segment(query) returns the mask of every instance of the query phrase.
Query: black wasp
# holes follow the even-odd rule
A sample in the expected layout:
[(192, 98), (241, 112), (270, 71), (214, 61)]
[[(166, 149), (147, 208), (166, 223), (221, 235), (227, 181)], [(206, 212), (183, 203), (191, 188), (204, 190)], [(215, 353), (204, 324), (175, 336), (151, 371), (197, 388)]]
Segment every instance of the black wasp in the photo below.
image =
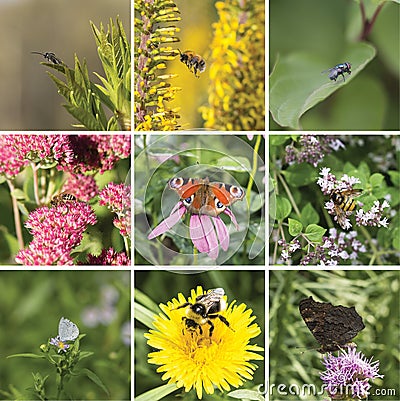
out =
[(34, 54), (38, 54), (41, 55), (48, 61), (54, 64), (63, 64), (63, 63), (60, 59), (56, 57), (55, 53), (51, 52), (45, 52), (45, 53), (33, 51), (30, 53)]
[(336, 65), (335, 67), (329, 69), (322, 72), (323, 73), (329, 72), (329, 76), (330, 80), (332, 80), (336, 81), (339, 75), (342, 75), (344, 83), (345, 81), (344, 73), (347, 72), (350, 76), (351, 72), (351, 64), (347, 62)]

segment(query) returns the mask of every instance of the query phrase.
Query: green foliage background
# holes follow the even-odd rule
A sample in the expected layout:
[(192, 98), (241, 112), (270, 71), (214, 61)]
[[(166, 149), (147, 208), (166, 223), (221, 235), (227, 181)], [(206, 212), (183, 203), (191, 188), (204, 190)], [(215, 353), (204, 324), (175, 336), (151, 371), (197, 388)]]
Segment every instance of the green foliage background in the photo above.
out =
[[(25, 396), (18, 399), (33, 399), (27, 389), (32, 386), (33, 380), (31, 372), (41, 372), (43, 376), (50, 374), (48, 381), (48, 395), (56, 395), (54, 380), (55, 374), (44, 360), (37, 360), (26, 358), (16, 358), (6, 359), (9, 355), (28, 352), (40, 354), (39, 346), (57, 335), (59, 319), (63, 316), (77, 323), (81, 334), (87, 334), (81, 341), (81, 350), (95, 352), (92, 356), (83, 360), (76, 368), (78, 369), (85, 367), (95, 372), (110, 391), (110, 398), (98, 387), (86, 377), (78, 376), (71, 379), (66, 385), (66, 390), (73, 399), (98, 400), (102, 399), (121, 400), (130, 400), (130, 348), (123, 344), (121, 338), (121, 326), (130, 320), (130, 272), (72, 271), (0, 271), (0, 390), (9, 392), (12, 387)], [(114, 287), (120, 295), (116, 305), (116, 318), (109, 326), (85, 327), (81, 315), (86, 307), (99, 305), (101, 287), (107, 285)], [(5, 399), (1, 393), (0, 398)]]
[[(398, 400), (400, 363), (400, 330), (399, 323), (400, 319), (399, 302), (400, 272), (396, 270), (390, 271), (357, 270), (347, 271), (275, 271), (270, 272), (269, 298), (270, 358), (270, 384), (298, 385), (300, 387), (304, 384), (313, 384), (319, 389), (322, 384), (318, 374), (324, 370), (321, 360), (321, 355), (316, 350), (319, 346), (303, 321), (298, 310), (299, 300), (311, 296), (318, 302), (330, 302), (334, 305), (355, 306), (356, 310), (362, 317), (366, 327), (356, 336), (357, 350), (362, 352), (367, 358), (380, 361), (379, 373), (384, 375), (383, 379), (374, 380), (368, 400)], [(286, 395), (279, 397), (275, 391), (271, 399), (297, 400), (326, 400), (327, 397), (313, 395), (304, 397)], [(373, 396), (375, 388), (384, 389), (395, 389), (396, 393), (392, 396)]]

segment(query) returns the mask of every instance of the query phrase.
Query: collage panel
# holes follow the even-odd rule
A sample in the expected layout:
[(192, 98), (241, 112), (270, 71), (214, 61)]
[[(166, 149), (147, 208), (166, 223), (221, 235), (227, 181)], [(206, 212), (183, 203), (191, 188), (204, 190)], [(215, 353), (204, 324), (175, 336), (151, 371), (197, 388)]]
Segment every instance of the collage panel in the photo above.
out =
[(0, 42), (2, 50), (0, 54), (1, 75), (0, 84), (0, 130), (92, 130), (101, 131), (130, 130), (131, 120), (131, 23), (130, 18), (131, 2), (127, 0), (68, 0), (24, 0), (0, 1)]
[(236, 265), (257, 265), (264, 266), (265, 230), (264, 213), (265, 197), (264, 180), (265, 176), (264, 155), (265, 142), (263, 135), (237, 136), (204, 133), (200, 135), (169, 135), (135, 136), (134, 184), (135, 188), (135, 226), (134, 231), (135, 243), (135, 265), (143, 265), (210, 266), (223, 264)]
[(37, 266), (109, 265), (131, 266), (131, 242), (131, 136), (127, 134), (26, 134), (0, 134), (0, 265)]
[(377, 1), (363, 0), (353, 1), (339, 0), (335, 1), (325, 0), (270, 0), (269, 5), (269, 108), (270, 112), (269, 131), (297, 130), (328, 131), (398, 131), (400, 127), (400, 44), (399, 1)]
[(294, 133), (290, 135), (269, 135), (269, 225), (270, 238), (269, 261), (270, 265), (292, 265), (309, 266), (342, 265), (346, 266), (363, 265), (399, 265), (400, 243), (400, 222), (399, 218), (400, 190), (399, 154), (400, 140), (399, 135), (325, 135), (310, 133)]
[(1, 307), (0, 354), (0, 399), (5, 400), (64, 400), (68, 399), (85, 400), (131, 400), (131, 272), (116, 270), (112, 272), (100, 271), (15, 271), (1, 270), (0, 275), (0, 303)]
[(385, 400), (397, 400), (399, 392), (399, 375), (400, 301), (399, 287), (400, 281), (400, 270), (370, 270), (334, 271), (311, 270), (298, 271), (272, 270), (269, 273), (269, 395), (271, 400), (328, 400), (348, 400), (352, 399)]
[(265, 0), (236, 0), (189, 2), (185, 0), (156, 0), (152, 1), (136, 0), (134, 4), (135, 29), (134, 38), (134, 127), (135, 131), (215, 130), (222, 131), (265, 131), (265, 120)]
[(192, 400), (201, 399), (206, 401), (235, 398), (246, 399), (262, 399), (265, 386), (265, 367), (264, 360), (265, 338), (265, 272), (246, 270), (210, 270), (202, 272), (152, 270), (148, 271), (135, 270), (135, 305), (134, 309), (135, 325), (135, 382), (134, 397), (138, 399), (162, 399), (168, 401), (179, 399)]

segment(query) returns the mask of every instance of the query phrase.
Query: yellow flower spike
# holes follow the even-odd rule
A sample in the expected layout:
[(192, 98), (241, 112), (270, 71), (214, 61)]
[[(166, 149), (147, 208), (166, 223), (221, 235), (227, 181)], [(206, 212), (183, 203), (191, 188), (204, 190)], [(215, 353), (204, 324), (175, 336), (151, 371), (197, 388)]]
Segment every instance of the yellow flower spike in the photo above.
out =
[[(217, 387), (220, 391), (228, 391), (233, 387), (240, 387), (247, 380), (251, 380), (256, 366), (248, 361), (253, 360), (263, 360), (263, 356), (258, 354), (263, 348), (249, 344), (251, 339), (258, 336), (261, 332), (259, 326), (252, 322), (257, 318), (252, 315), (252, 310), (247, 308), (245, 304), (236, 305), (234, 300), (226, 309), (218, 313), (229, 322), (229, 327), (219, 319), (213, 319), (214, 328), (211, 337), (208, 324), (201, 325), (202, 329), (189, 330), (182, 319), (186, 317), (186, 308), (176, 309), (187, 302), (195, 303), (198, 296), (205, 294), (201, 286), (191, 290), (191, 295), (187, 300), (181, 293), (166, 305), (160, 304), (161, 312), (156, 318), (153, 324), (154, 328), (144, 335), (148, 339), (147, 343), (158, 351), (149, 353), (149, 363), (159, 365), (157, 372), (164, 373), (161, 378), (188, 392), (193, 388), (200, 400), (204, 392), (212, 395)], [(221, 297), (226, 301), (226, 296)]]

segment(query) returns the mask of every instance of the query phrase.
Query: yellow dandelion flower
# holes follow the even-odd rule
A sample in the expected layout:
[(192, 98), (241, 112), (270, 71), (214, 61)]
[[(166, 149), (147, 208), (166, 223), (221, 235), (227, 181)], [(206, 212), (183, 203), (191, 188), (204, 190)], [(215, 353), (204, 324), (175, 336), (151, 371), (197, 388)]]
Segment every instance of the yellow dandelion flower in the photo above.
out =
[[(156, 330), (151, 329), (145, 336), (149, 345), (159, 351), (149, 353), (149, 363), (160, 365), (156, 372), (164, 372), (162, 379), (176, 384), (178, 388), (184, 387), (185, 391), (189, 392), (193, 387), (196, 391), (198, 398), (202, 399), (203, 387), (206, 394), (213, 394), (215, 388), (225, 391), (229, 391), (231, 386), (236, 388), (244, 384), (244, 380), (251, 380), (257, 366), (248, 361), (255, 360), (263, 360), (263, 356), (256, 353), (264, 350), (260, 346), (248, 344), (251, 339), (258, 336), (261, 332), (260, 328), (256, 323), (252, 323), (256, 318), (245, 304), (235, 305), (236, 301), (231, 302), (227, 308), (218, 312), (221, 318), (213, 316), (209, 324), (206, 319), (193, 320), (193, 313), (187, 318), (186, 313), (186, 308), (177, 308), (188, 302), (194, 305), (197, 297), (206, 293), (199, 285), (196, 290), (192, 289), (188, 301), (182, 293), (165, 305), (160, 303), (160, 307), (164, 314), (158, 314), (153, 324)], [(226, 296), (221, 297), (226, 303)]]

